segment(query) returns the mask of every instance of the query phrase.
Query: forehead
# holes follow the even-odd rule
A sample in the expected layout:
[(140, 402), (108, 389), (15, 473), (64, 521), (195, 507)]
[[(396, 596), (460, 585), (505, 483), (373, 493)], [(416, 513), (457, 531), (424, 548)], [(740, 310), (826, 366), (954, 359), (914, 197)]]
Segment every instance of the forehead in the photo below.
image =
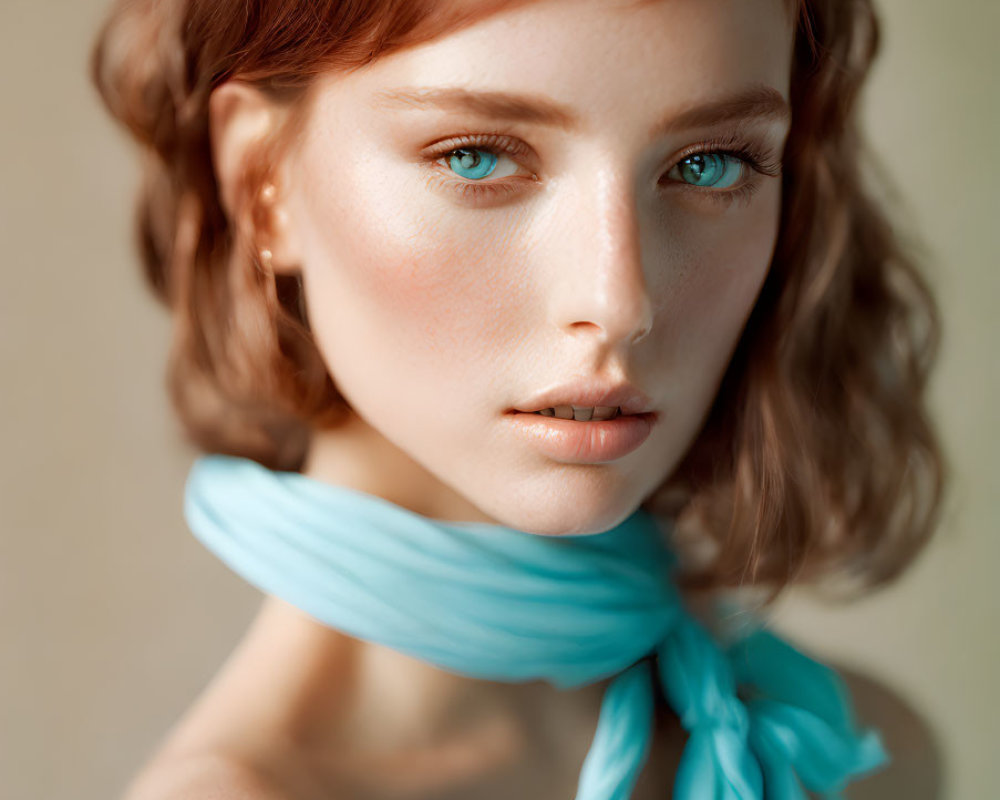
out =
[(538, 0), (494, 7), (470, 25), (379, 59), (352, 76), (349, 87), (368, 94), (370, 108), (384, 91), (405, 87), (471, 87), (501, 91), (534, 92), (561, 99), (581, 110), (584, 124), (589, 109), (595, 113), (626, 114), (650, 105), (656, 109), (692, 104), (752, 86), (771, 86), (787, 98), (794, 30), (787, 0)]

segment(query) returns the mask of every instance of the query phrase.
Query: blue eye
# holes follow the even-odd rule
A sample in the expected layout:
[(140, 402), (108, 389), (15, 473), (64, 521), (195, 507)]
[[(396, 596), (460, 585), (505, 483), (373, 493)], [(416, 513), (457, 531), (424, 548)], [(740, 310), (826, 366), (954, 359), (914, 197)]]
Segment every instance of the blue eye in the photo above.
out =
[(726, 153), (700, 153), (683, 159), (669, 171), (667, 177), (701, 188), (728, 188), (738, 182), (743, 175), (745, 163), (742, 159)]
[(488, 176), (493, 172), (498, 161), (497, 155), (487, 150), (470, 148), (461, 148), (453, 151), (449, 159), (449, 167), (462, 177), (472, 180), (477, 180)]

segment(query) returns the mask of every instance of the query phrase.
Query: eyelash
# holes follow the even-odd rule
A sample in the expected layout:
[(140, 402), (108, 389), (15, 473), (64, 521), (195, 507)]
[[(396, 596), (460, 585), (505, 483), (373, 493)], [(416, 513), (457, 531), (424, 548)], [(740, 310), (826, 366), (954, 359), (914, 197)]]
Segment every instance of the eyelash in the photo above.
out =
[[(776, 177), (781, 174), (781, 161), (755, 145), (734, 134), (721, 139), (702, 142), (685, 149), (667, 169), (666, 174), (685, 159), (695, 155), (720, 154), (740, 160), (753, 173), (732, 189), (711, 189), (673, 180), (668, 181), (682, 191), (692, 191), (727, 208), (734, 202), (746, 203), (759, 186), (758, 176)], [(531, 151), (525, 144), (504, 134), (491, 133), (452, 137), (427, 154), (428, 161), (435, 163), (463, 148), (472, 148), (489, 152), (495, 155), (504, 154), (514, 157), (526, 155)], [(517, 182), (532, 179), (521, 176), (512, 181), (506, 179), (494, 181), (448, 180), (437, 170), (432, 177), (446, 188), (458, 192), (464, 199), (479, 200), (500, 196), (509, 196), (518, 192)]]

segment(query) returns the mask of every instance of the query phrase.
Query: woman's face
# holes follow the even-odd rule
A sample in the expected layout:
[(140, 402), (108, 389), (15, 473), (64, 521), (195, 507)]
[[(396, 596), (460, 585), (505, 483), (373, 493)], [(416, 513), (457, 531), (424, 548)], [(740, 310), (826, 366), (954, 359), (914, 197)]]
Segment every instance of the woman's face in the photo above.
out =
[[(284, 194), (290, 235), (300, 257), (311, 328), (339, 390), (374, 432), (426, 470), (442, 488), (466, 499), (484, 518), (537, 534), (594, 533), (624, 520), (674, 469), (700, 429), (769, 266), (776, 238), (780, 203), (779, 164), (789, 124), (787, 104), (793, 31), (783, 0), (667, 0), (642, 6), (607, 0), (542, 0), (497, 13), (461, 31), (381, 59), (359, 72), (322, 77), (301, 145), (290, 157)], [(645, 439), (621, 444), (637, 426), (635, 419), (599, 423), (515, 414), (555, 402), (531, 403), (541, 394), (575, 381), (605, 388), (628, 382), (646, 397), (637, 401), (655, 417)], [(603, 405), (570, 388), (567, 405)], [(336, 443), (334, 431), (317, 436), (316, 447)]]

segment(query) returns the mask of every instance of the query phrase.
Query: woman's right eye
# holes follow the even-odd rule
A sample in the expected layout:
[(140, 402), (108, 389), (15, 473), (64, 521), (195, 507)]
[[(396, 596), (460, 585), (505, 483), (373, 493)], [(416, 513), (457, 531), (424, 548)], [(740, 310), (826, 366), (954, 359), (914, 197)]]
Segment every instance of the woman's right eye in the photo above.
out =
[[(506, 177), (517, 172), (518, 165), (502, 152), (482, 147), (463, 147), (447, 152), (445, 156), (448, 167), (457, 175), (468, 180), (477, 181), (490, 176), (499, 177)], [(513, 165), (515, 171), (505, 174), (493, 175), (500, 160), (505, 159)]]
[(511, 196), (524, 188), (523, 183), (534, 180), (534, 175), (523, 167), (515, 157), (528, 157), (531, 151), (524, 143), (503, 134), (482, 134), (454, 137), (443, 142), (434, 150), (426, 154), (426, 158), (435, 165), (432, 178), (449, 190), (458, 192), (463, 198), (473, 200), (485, 199), (498, 196)]

